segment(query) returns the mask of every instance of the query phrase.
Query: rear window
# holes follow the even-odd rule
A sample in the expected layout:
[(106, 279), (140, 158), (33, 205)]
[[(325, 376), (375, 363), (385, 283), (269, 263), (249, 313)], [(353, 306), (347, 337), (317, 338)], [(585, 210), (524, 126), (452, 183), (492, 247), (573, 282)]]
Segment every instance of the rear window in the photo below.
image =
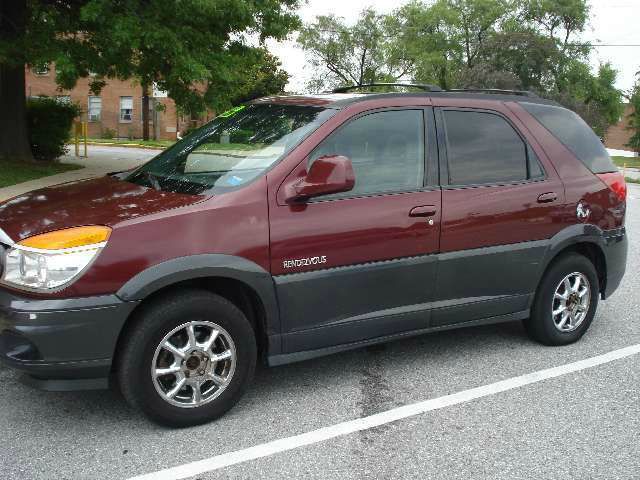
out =
[(579, 115), (565, 108), (554, 106), (521, 102), (520, 104), (532, 115), (551, 133), (562, 143), (590, 170), (594, 173), (616, 172), (617, 170), (601, 141), (588, 125), (582, 119)]

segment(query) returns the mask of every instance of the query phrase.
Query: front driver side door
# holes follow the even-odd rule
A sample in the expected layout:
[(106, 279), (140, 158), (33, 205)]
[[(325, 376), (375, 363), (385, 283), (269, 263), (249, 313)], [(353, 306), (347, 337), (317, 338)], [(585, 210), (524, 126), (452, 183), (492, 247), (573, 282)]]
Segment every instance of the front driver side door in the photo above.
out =
[(284, 182), (283, 187), (303, 174), (314, 160), (324, 155), (343, 155), (351, 159), (355, 173), (355, 188), (350, 192), (315, 198), (300, 204), (279, 203), (270, 213), (271, 266), (276, 285), (283, 329), (283, 349), (285, 353), (316, 349), (428, 327), (428, 303), (433, 299), (440, 226), (441, 190), (427, 179), (436, 179), (436, 148), (432, 109), (417, 108), (391, 109), (361, 114), (342, 125), (317, 146), (308, 158)]

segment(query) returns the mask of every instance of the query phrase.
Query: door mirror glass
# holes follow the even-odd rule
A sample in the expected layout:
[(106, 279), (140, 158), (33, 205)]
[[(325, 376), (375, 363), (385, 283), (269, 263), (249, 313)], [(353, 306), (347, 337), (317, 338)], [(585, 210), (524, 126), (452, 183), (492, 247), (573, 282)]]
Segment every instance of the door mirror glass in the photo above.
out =
[(355, 176), (352, 164), (350, 159), (344, 156), (338, 155), (331, 155), (317, 158), (311, 166), (306, 176), (298, 181), (291, 184), (287, 189), (287, 201), (289, 202), (305, 200), (316, 196), (347, 192), (353, 189), (355, 182)]

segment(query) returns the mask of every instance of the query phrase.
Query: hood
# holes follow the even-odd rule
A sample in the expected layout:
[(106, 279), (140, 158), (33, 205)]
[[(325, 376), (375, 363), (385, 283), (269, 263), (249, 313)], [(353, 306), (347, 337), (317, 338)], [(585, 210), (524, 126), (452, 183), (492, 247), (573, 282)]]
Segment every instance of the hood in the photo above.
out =
[(86, 225), (104, 225), (112, 227), (117, 224), (130, 219), (166, 210), (190, 205), (203, 200), (204, 196), (189, 195), (158, 191), (106, 176), (100, 178), (62, 184), (34, 191), (15, 197), (0, 204), (0, 227), (13, 241), (17, 242), (29, 236), (60, 229)]

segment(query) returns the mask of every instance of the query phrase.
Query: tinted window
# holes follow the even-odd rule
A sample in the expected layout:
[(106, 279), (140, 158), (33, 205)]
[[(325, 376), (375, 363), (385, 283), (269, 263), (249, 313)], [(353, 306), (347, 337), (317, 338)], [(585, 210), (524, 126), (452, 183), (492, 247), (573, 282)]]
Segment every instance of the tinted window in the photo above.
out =
[(506, 182), (524, 180), (528, 178), (528, 172), (526, 146), (520, 137), (506, 120), (497, 115), (479, 112), (444, 110), (444, 117), (446, 125), (447, 151), (449, 170), (449, 183), (455, 185), (465, 185)]
[(528, 173), (529, 178), (540, 178), (544, 176), (544, 172), (541, 166), (538, 158), (534, 151), (531, 147), (527, 145), (528, 167), (529, 170)]
[(594, 173), (601, 173), (617, 171), (600, 139), (582, 119), (579, 115), (565, 108), (524, 102), (520, 104), (561, 142), (588, 168)]
[(423, 186), (424, 170), (424, 131), (423, 114), (421, 110), (398, 110), (381, 112), (367, 115), (350, 122), (321, 143), (311, 155), (311, 162), (317, 158), (327, 155), (343, 155), (351, 159), (354, 169), (356, 182), (353, 190), (339, 196), (355, 196), (363, 194), (413, 190)]

